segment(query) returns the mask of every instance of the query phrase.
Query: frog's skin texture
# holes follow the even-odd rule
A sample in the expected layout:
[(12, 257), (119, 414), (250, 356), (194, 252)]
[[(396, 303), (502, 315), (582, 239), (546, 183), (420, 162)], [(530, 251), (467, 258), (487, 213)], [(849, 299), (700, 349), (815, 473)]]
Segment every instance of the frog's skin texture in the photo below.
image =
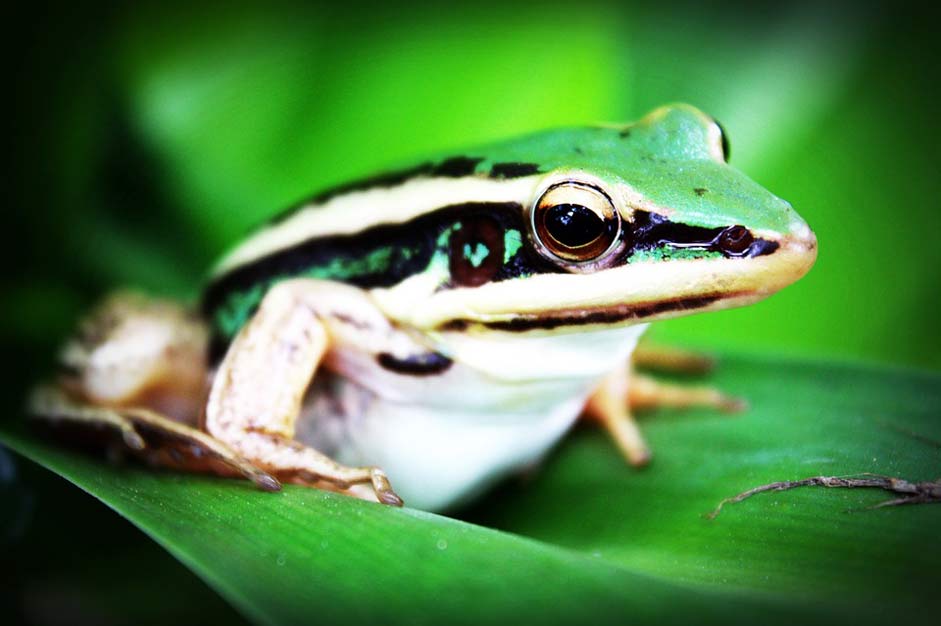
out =
[[(651, 456), (630, 416), (631, 406), (703, 404), (733, 410), (738, 403), (708, 388), (681, 389), (631, 374), (631, 355), (649, 321), (748, 304), (767, 296), (805, 275), (816, 258), (816, 237), (790, 206), (727, 164), (725, 139), (716, 121), (690, 106), (662, 107), (632, 125), (556, 130), (428, 161), (411, 169), (324, 192), (278, 216), (232, 250), (214, 269), (197, 317), (180, 306), (125, 294), (109, 299), (65, 350), (68, 375), (36, 392), (33, 411), (38, 417), (115, 429), (129, 447), (158, 464), (189, 470), (243, 475), (269, 490), (284, 480), (437, 511), (467, 501), (505, 475), (537, 462), (583, 412), (599, 418), (632, 464), (644, 464)], [(682, 353), (646, 354), (646, 361), (689, 364)]]

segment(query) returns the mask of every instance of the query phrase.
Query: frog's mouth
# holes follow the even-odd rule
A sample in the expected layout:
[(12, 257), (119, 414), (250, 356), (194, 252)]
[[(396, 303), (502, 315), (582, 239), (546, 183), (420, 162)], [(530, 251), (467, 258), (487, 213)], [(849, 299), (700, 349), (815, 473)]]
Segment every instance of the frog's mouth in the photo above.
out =
[(681, 316), (689, 313), (738, 307), (763, 299), (802, 277), (815, 262), (817, 251), (816, 239), (810, 229), (804, 226), (787, 235), (767, 236), (779, 245), (772, 254), (747, 258), (722, 258), (637, 262), (589, 274), (550, 274), (486, 285), (462, 296), (459, 290), (440, 294), (413, 324), (443, 330), (458, 330), (473, 326), (509, 332), (574, 330), (589, 326), (625, 325)]

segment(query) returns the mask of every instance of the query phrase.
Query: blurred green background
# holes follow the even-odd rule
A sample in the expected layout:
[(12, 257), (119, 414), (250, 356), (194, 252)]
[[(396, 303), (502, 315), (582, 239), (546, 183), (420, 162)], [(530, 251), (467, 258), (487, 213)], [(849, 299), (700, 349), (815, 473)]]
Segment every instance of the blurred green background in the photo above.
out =
[(730, 350), (805, 354), (941, 367), (937, 322), (941, 249), (932, 241), (941, 228), (936, 82), (926, 79), (937, 59), (919, 16), (875, 4), (783, 3), (761, 9), (738, 4), (587, 3), (583, 5), (486, 3), (428, 9), (412, 4), (259, 5), (227, 3), (225, 9), (161, 3), (129, 9), (60, 9), (26, 26), (15, 90), (17, 238), (24, 245), (15, 272), (5, 274), (2, 333), (43, 360), (80, 313), (107, 291), (123, 284), (193, 298), (210, 263), (262, 219), (319, 188), (407, 163), (432, 151), (447, 151), (554, 125), (633, 120), (665, 101), (689, 101), (722, 121), (732, 141), (732, 163), (796, 207), (817, 232), (821, 251), (815, 269), (798, 284), (756, 307), (661, 323), (655, 334), (664, 341)]
[[(817, 265), (804, 280), (754, 307), (659, 323), (653, 334), (663, 342), (733, 351), (872, 361), (936, 369), (941, 366), (937, 313), (941, 300), (941, 221), (935, 44), (931, 19), (886, 3), (778, 3), (763, 7), (734, 3), (487, 3), (463, 7), (414, 4), (145, 3), (126, 8), (25, 5), (11, 18), (8, 138), (12, 160), (6, 267), (0, 334), (17, 367), (2, 392), (8, 415), (20, 420), (23, 390), (51, 367), (54, 350), (82, 312), (114, 287), (129, 285), (194, 300), (209, 264), (253, 225), (319, 188), (398, 166), (431, 152), (450, 151), (548, 126), (634, 120), (662, 102), (688, 101), (721, 120), (731, 140), (731, 163), (792, 204), (816, 231), (821, 245)], [(229, 610), (188, 573), (116, 517), (25, 463), (19, 467), (0, 450), (0, 495), (4, 502), (0, 548), (16, 566), (3, 588), (27, 599), (81, 600), (94, 622), (157, 621), (188, 615), (197, 604), (217, 618)], [(113, 571), (134, 571), (129, 562), (147, 562), (154, 581), (170, 580), (191, 593), (157, 602), (162, 612), (144, 614), (140, 570), (114, 589)], [(95, 593), (107, 595), (111, 613), (96, 613)], [(96, 528), (96, 542), (74, 541), (81, 528)], [(84, 565), (61, 568), (62, 553)], [(62, 518), (75, 519), (77, 526), (63, 533)], [(114, 609), (114, 597), (124, 598), (126, 609)]]

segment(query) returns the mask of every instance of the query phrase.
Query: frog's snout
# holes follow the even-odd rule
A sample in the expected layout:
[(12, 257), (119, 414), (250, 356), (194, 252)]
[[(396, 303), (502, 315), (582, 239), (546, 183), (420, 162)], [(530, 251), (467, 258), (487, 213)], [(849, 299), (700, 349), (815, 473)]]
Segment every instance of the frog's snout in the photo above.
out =
[(817, 243), (816, 235), (807, 223), (795, 213), (790, 223), (788, 232), (785, 236), (785, 239), (797, 246), (816, 253)]
[(787, 233), (782, 236), (781, 244), (791, 261), (792, 269), (792, 280), (796, 280), (806, 274), (815, 263), (818, 247), (816, 235), (806, 222), (795, 214)]

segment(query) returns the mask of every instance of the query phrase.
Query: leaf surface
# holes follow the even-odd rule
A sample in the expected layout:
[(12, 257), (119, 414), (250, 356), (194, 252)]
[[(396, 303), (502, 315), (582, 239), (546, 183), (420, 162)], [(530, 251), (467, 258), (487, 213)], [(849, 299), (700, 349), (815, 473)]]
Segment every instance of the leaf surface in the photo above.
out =
[(923, 481), (941, 476), (941, 378), (937, 374), (741, 356), (727, 359), (711, 382), (749, 399), (752, 409), (734, 418), (705, 411), (661, 412), (643, 417), (643, 425), (656, 453), (654, 465), (640, 472), (627, 467), (599, 431), (579, 426), (532, 477), (510, 481), (470, 509), (454, 513), (467, 521), (406, 509), (394, 509), (290, 485), (280, 494), (260, 493), (241, 481), (154, 472), (138, 467), (117, 467), (41, 440), (21, 428), (4, 425), (0, 437), (7, 445), (85, 489), (140, 527), (253, 620), (278, 623), (382, 621), (386, 623), (507, 622), (526, 617), (545, 622), (575, 621), (668, 623), (684, 621), (735, 623), (850, 620), (875, 623), (894, 615), (929, 618), (919, 609), (939, 584), (941, 506), (927, 505), (865, 510), (892, 495), (872, 491), (811, 488), (762, 495), (727, 507), (715, 521), (703, 517), (723, 498), (763, 483), (819, 475), (848, 475), (867, 471)]

